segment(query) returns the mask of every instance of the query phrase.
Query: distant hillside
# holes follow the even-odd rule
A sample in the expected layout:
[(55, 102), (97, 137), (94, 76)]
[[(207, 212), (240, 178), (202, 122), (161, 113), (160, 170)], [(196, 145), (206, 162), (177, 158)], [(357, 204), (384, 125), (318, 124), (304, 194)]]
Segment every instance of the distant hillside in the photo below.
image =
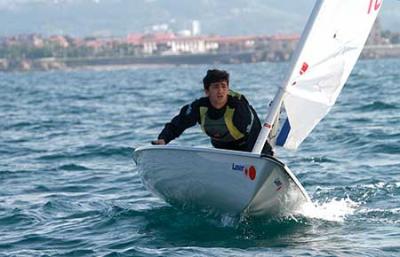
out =
[[(315, 1), (306, 0), (201, 0), (69, 0), (1, 0), (0, 5), (0, 23), (4, 25), (0, 27), (0, 36), (21, 33), (68, 34), (77, 36), (98, 34), (109, 35), (124, 35), (130, 32), (143, 32), (144, 28), (155, 24), (166, 23), (176, 30), (188, 28), (191, 20), (196, 19), (201, 22), (202, 32), (208, 34), (236, 35), (255, 34), (290, 33), (301, 31)], [(400, 15), (400, 1), (394, 0), (386, 0), (383, 7), (382, 16), (382, 24), (384, 28), (395, 30), (400, 29), (397, 25)]]

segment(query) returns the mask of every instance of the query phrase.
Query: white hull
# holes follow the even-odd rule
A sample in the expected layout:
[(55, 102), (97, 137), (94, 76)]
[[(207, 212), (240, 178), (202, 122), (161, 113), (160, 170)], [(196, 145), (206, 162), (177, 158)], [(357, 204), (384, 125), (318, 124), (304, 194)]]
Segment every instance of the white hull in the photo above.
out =
[(167, 146), (149, 146), (135, 149), (134, 158), (138, 168), (140, 177), (147, 188), (154, 193), (173, 205), (184, 206), (197, 206), (201, 208), (213, 210), (222, 213), (237, 214), (245, 212), (251, 215), (272, 215), (289, 212), (301, 204), (311, 200), (304, 189), (287, 167), (275, 158), (263, 157), (252, 153), (226, 150), (202, 148)]

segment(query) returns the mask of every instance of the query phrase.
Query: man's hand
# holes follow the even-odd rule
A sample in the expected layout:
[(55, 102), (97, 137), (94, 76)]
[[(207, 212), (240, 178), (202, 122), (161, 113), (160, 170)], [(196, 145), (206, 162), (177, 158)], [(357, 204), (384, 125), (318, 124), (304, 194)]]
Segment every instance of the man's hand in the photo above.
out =
[(159, 140), (155, 140), (151, 141), (151, 144), (154, 145), (165, 145), (166, 143), (164, 139), (157, 139)]

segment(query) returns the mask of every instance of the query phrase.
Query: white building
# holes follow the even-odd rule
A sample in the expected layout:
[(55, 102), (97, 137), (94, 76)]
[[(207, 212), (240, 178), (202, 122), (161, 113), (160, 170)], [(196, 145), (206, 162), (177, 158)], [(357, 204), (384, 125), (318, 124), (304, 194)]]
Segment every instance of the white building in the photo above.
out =
[(192, 36), (197, 36), (201, 34), (201, 29), (200, 22), (197, 20), (193, 20), (192, 23)]

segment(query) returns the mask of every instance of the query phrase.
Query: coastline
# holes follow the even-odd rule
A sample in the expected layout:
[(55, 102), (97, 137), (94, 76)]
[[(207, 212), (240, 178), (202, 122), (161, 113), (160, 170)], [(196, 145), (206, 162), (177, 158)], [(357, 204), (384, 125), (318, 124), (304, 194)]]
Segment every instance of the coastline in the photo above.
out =
[[(85, 69), (96, 70), (130, 68), (147, 68), (170, 67), (184, 65), (205, 65), (226, 64), (245, 63), (268, 62), (285, 62), (289, 60), (292, 52), (288, 51), (284, 52), (280, 51), (248, 51), (246, 52), (235, 52), (196, 54), (164, 55), (154, 55), (135, 57), (130, 56), (112, 57), (82, 58), (50, 58), (14, 60), (0, 59), (0, 71), (5, 72), (43, 71), (54, 70), (68, 70)], [(367, 45), (363, 50), (361, 54), (360, 59), (400, 58), (400, 44), (396, 45)]]

